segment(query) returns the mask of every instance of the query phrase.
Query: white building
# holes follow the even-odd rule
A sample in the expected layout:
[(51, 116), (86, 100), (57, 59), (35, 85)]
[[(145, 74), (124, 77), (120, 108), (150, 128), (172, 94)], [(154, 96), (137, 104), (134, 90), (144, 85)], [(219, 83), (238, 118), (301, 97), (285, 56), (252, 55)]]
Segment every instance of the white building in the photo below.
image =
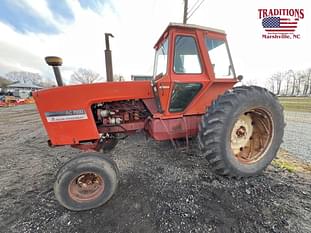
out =
[(14, 83), (6, 86), (6, 92), (12, 92), (14, 96), (18, 96), (21, 98), (26, 98), (30, 96), (32, 91), (38, 90), (43, 88), (41, 87), (33, 84), (23, 83)]

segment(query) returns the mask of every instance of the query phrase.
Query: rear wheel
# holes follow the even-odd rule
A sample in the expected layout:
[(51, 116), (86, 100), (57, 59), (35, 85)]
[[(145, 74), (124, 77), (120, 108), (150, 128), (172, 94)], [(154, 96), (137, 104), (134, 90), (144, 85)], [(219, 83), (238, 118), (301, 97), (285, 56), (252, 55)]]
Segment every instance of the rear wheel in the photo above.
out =
[(78, 211), (92, 209), (104, 204), (110, 199), (116, 190), (119, 178), (119, 173), (116, 164), (110, 159), (98, 153), (85, 153), (65, 163), (58, 172), (54, 186), (54, 190), (56, 198), (59, 202), (62, 205), (66, 208), (71, 210)]
[(244, 86), (234, 88), (218, 98), (209, 108), (207, 113), (203, 116), (198, 137), (200, 147), (214, 170), (219, 174), (239, 177), (252, 176), (258, 174), (268, 166), (275, 156), (282, 141), (284, 126), (283, 110), (281, 106), (274, 95), (265, 89), (254, 86), (248, 87)]

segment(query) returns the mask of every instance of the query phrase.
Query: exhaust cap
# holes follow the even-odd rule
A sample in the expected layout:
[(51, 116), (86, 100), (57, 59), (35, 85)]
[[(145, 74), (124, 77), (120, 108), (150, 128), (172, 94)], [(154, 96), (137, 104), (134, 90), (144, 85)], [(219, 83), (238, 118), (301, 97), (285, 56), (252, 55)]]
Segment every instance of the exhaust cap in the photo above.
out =
[(55, 56), (49, 56), (45, 57), (45, 59), (46, 63), (50, 66), (61, 66), (63, 62), (62, 59), (62, 58)]

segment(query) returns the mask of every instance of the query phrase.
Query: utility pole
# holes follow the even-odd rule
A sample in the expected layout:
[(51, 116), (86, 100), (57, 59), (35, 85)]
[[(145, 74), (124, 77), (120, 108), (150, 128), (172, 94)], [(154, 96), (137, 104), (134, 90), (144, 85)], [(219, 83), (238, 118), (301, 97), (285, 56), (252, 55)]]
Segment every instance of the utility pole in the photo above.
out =
[(187, 18), (188, 4), (188, 0), (184, 0), (184, 11), (183, 20), (183, 24), (186, 24), (187, 22)]

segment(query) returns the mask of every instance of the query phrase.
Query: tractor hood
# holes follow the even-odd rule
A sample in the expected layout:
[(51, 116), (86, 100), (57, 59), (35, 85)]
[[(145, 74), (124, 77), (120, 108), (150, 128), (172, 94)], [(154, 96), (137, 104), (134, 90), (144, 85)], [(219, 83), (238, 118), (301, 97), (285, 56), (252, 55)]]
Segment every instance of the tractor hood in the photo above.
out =
[[(148, 99), (153, 98), (153, 94), (150, 81), (136, 81), (134, 82), (115, 82), (75, 85), (46, 89), (34, 92), (33, 95), (41, 118), (51, 140), (54, 145), (61, 144), (75, 144), (81, 141), (91, 138), (99, 138), (99, 134), (95, 123), (93, 117), (91, 109), (92, 104), (96, 103), (117, 101), (121, 100), (142, 99)], [(66, 132), (66, 136), (62, 136)], [(53, 135), (58, 135), (57, 137)]]

